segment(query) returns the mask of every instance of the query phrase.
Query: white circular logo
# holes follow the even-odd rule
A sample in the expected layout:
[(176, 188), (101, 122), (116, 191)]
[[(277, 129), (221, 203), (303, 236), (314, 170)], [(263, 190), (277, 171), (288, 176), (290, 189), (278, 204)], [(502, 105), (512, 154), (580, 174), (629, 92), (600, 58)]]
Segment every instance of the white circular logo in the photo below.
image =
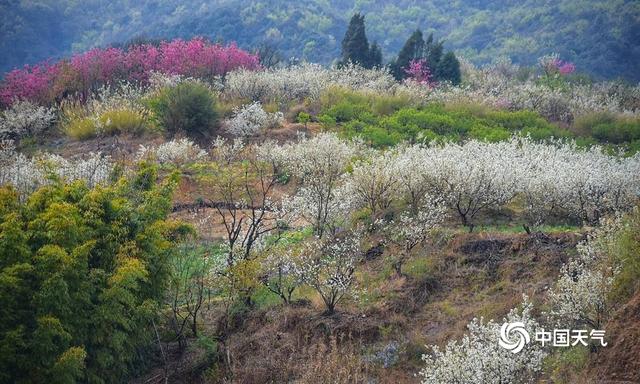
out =
[[(515, 354), (521, 351), (524, 347), (524, 346), (530, 342), (530, 336), (523, 322), (515, 322), (513, 323), (504, 323), (501, 328), (500, 335), (499, 345)], [(518, 340), (513, 340), (516, 336)]]

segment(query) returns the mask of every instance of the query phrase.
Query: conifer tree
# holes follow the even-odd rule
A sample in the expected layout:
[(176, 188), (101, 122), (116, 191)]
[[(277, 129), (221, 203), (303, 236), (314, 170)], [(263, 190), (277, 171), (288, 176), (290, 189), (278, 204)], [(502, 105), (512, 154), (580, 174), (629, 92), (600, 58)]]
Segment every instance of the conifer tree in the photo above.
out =
[(366, 67), (369, 67), (370, 59), (370, 50), (365, 31), (364, 16), (356, 12), (352, 17), (342, 42), (342, 57), (341, 64), (344, 65), (349, 62)]
[(442, 81), (450, 81), (452, 84), (457, 85), (461, 82), (461, 77), (460, 64), (458, 60), (453, 52), (449, 51), (442, 58), (438, 64), (436, 71), (436, 78)]
[(374, 42), (371, 46), (369, 56), (369, 62), (368, 67), (370, 68), (377, 67), (381, 67), (382, 65), (382, 52), (380, 46), (376, 43), (378, 42)]
[(422, 57), (425, 43), (423, 39), (423, 33), (419, 30), (415, 30), (401, 49), (396, 60), (391, 65), (391, 71), (395, 78), (399, 80), (406, 78), (406, 74), (405, 70), (409, 65), (411, 61)]

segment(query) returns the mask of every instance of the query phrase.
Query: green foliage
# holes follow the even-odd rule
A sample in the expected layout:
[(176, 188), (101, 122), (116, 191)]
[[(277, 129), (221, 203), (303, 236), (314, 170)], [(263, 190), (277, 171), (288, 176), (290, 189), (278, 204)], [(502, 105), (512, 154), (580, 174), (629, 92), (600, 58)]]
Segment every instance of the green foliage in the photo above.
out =
[(461, 83), (461, 77), (460, 64), (458, 60), (453, 52), (447, 52), (441, 59), (436, 67), (435, 74), (436, 80), (443, 80), (450, 81), (452, 84), (457, 85)]
[(359, 65), (365, 68), (371, 68), (381, 66), (382, 62), (382, 53), (380, 48), (377, 43), (369, 45), (365, 30), (365, 16), (357, 13), (352, 16), (347, 30), (342, 41), (341, 65), (345, 65), (351, 63)]
[(216, 108), (216, 101), (210, 90), (202, 84), (194, 82), (183, 82), (174, 87), (166, 88), (160, 91), (158, 95), (149, 101), (149, 105), (153, 111), (160, 125), (170, 137), (180, 133), (199, 139), (210, 137), (217, 121), (218, 115)]
[(96, 137), (98, 133), (96, 121), (90, 118), (86, 117), (76, 118), (67, 122), (67, 123), (63, 125), (63, 130), (67, 136), (77, 140), (84, 140)]
[(636, 208), (633, 212), (627, 215), (624, 219), (624, 225), (617, 235), (610, 251), (611, 255), (616, 259), (617, 263), (621, 266), (620, 271), (613, 283), (612, 296), (618, 302), (623, 302), (640, 289), (640, 209)]
[(640, 140), (640, 118), (634, 117), (623, 117), (604, 112), (600, 112), (578, 117), (574, 124), (575, 130), (581, 134), (587, 136), (592, 136), (602, 143), (607, 143), (618, 144), (629, 143)]
[[(94, 383), (123, 382), (139, 365), (142, 351), (147, 347), (150, 339), (150, 324), (164, 290), (168, 269), (167, 262), (173, 241), (181, 232), (181, 224), (164, 221), (170, 209), (170, 197), (175, 184), (173, 178), (158, 186), (153, 169), (143, 168), (139, 175), (129, 180), (122, 180), (113, 186), (89, 189), (81, 182), (66, 185), (56, 184), (43, 187), (30, 196), (26, 202), (20, 203), (16, 193), (7, 186), (0, 189), (0, 349), (0, 382), (49, 382), (72, 383), (77, 381)], [(146, 178), (148, 183), (139, 182)]]
[(321, 96), (322, 111), (319, 117), (320, 121), (331, 121), (331, 127), (338, 123), (340, 132), (348, 137), (359, 136), (374, 147), (388, 147), (405, 140), (412, 143), (451, 140), (458, 141), (471, 138), (494, 142), (508, 139), (513, 134), (529, 135), (536, 140), (546, 140), (552, 138), (570, 137), (572, 133), (548, 122), (534, 111), (515, 111), (493, 110), (483, 106), (471, 104), (460, 104), (444, 106), (434, 104), (418, 108), (412, 100), (402, 96), (387, 96), (351, 91), (333, 87)]
[[(57, 1), (0, 2), (0, 72), (52, 57), (61, 57), (96, 46), (107, 46), (115, 42), (140, 42), (135, 36), (140, 34), (165, 38), (205, 35), (213, 40), (234, 41), (242, 48), (254, 48), (266, 41), (276, 43), (281, 57), (296, 57), (327, 64), (340, 55), (341, 39), (354, 12), (367, 14), (367, 35), (371, 41), (377, 40), (389, 61), (395, 56), (411, 33), (421, 27), (435, 31), (438, 38), (444, 40), (446, 47), (478, 63), (486, 63), (498, 57), (510, 56), (515, 63), (533, 65), (537, 58), (553, 50), (567, 60), (575, 63), (580, 71), (585, 70), (600, 77), (624, 77), (634, 83), (640, 82), (640, 51), (637, 44), (637, 28), (640, 9), (634, 1), (559, 0), (551, 5), (531, 0), (520, 2), (506, 2), (497, 0), (475, 1), (451, 1), (437, 0), (427, 3), (415, 0), (393, 2), (378, 0), (329, 2), (322, 0), (301, 1), (287, 0), (272, 1), (236, 0), (217, 3), (215, 7), (201, 7), (201, 1), (192, 0), (153, 2), (134, 2), (119, 0), (107, 2), (78, 2), (63, 0)], [(176, 12), (181, 7), (198, 12)]]

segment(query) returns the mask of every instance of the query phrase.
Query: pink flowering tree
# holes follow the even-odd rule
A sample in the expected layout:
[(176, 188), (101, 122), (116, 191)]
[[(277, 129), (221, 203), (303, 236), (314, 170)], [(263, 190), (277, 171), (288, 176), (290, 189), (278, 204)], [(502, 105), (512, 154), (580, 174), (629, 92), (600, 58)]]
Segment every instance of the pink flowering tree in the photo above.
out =
[(435, 83), (432, 79), (432, 74), (430, 69), (425, 59), (417, 59), (415, 60), (411, 60), (408, 66), (403, 70), (407, 73), (409, 81), (415, 82), (419, 84), (431, 87), (435, 86)]
[(576, 69), (574, 64), (570, 62), (561, 60), (558, 54), (553, 54), (544, 56), (539, 59), (539, 65), (543, 70), (546, 76), (563, 75), (567, 75), (573, 73)]
[(100, 86), (124, 81), (146, 83), (152, 71), (209, 79), (218, 76), (223, 76), (230, 71), (240, 68), (251, 70), (260, 68), (258, 56), (247, 52), (232, 44), (226, 46), (211, 43), (203, 38), (198, 37), (190, 40), (177, 39), (169, 42), (162, 42), (159, 47), (151, 45), (138, 45), (125, 50), (118, 48), (95, 48), (83, 53), (74, 55), (70, 58), (52, 64), (47, 62), (10, 71), (0, 83), (0, 104), (8, 106), (18, 100), (26, 100), (44, 104), (51, 103), (70, 94), (78, 95), (82, 100)]

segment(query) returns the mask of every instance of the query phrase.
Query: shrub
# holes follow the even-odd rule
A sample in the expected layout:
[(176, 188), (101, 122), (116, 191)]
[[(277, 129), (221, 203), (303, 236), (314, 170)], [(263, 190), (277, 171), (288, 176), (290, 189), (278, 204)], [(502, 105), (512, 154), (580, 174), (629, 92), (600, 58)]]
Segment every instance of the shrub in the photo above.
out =
[(53, 109), (39, 106), (27, 101), (21, 101), (11, 105), (13, 106), (0, 114), (0, 139), (10, 139), (15, 140), (27, 136), (36, 135), (52, 125), (55, 119), (55, 114)]
[(255, 102), (235, 109), (234, 110), (234, 116), (228, 121), (227, 131), (232, 134), (238, 136), (251, 136), (259, 133), (262, 129), (273, 128), (281, 125), (284, 119), (282, 112), (269, 113), (264, 110), (260, 102)]
[(606, 112), (597, 112), (581, 116), (575, 120), (574, 130), (580, 134), (587, 136), (592, 136), (601, 142), (616, 144), (629, 143), (640, 139), (640, 118), (636, 117), (619, 116)]
[(209, 89), (205, 86), (197, 82), (183, 82), (174, 87), (166, 88), (160, 91), (158, 96), (150, 100), (149, 104), (155, 115), (159, 124), (166, 132), (169, 136), (173, 136), (178, 133), (184, 133), (190, 136), (200, 138), (208, 138), (211, 134), (217, 120), (218, 114), (214, 97)]
[(92, 138), (98, 136), (98, 123), (95, 119), (87, 117), (79, 117), (77, 118), (73, 118), (67, 122), (63, 126), (63, 131), (70, 137), (77, 140), (84, 140)]
[(140, 134), (148, 128), (146, 116), (138, 111), (123, 109), (117, 110), (108, 111), (101, 115), (99, 120), (102, 128), (101, 133), (106, 134), (119, 134), (123, 133)]
[[(165, 220), (171, 207), (170, 198), (174, 183), (156, 184), (154, 171), (145, 169), (137, 176), (108, 187), (89, 189), (84, 183), (58, 184), (43, 187), (22, 203), (10, 187), (0, 187), (0, 237), (4, 243), (0, 250), (0, 301), (3, 305), (0, 320), (0, 382), (95, 382), (116, 383), (125, 382), (135, 366), (141, 363), (141, 352), (153, 337), (152, 321), (166, 286), (166, 273), (173, 245), (183, 227)], [(138, 183), (143, 178), (149, 183)]]

